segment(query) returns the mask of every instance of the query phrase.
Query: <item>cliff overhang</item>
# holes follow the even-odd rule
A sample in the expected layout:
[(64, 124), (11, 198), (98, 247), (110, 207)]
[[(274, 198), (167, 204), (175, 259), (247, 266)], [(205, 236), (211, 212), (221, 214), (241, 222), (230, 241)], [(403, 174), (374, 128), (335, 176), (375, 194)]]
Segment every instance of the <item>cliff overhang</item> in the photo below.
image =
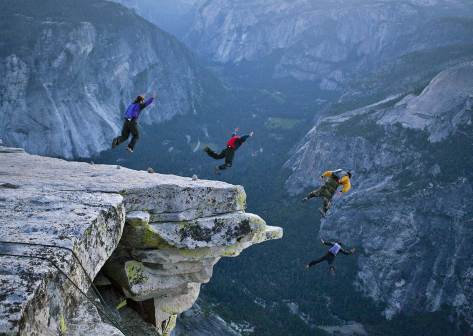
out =
[(199, 295), (200, 284), (210, 281), (213, 265), (223, 256), (237, 256), (244, 249), (253, 244), (282, 237), (282, 229), (268, 226), (259, 216), (245, 213), (246, 195), (243, 187), (216, 181), (198, 180), (170, 175), (155, 174), (108, 165), (96, 165), (30, 155), (21, 150), (3, 147), (0, 143), (0, 268), (0, 334), (7, 335), (29, 334), (52, 335), (64, 334), (78, 309), (88, 299), (84, 296), (100, 269), (126, 297), (147, 307), (149, 315), (159, 334), (166, 335), (171, 331), (178, 314), (191, 307)]

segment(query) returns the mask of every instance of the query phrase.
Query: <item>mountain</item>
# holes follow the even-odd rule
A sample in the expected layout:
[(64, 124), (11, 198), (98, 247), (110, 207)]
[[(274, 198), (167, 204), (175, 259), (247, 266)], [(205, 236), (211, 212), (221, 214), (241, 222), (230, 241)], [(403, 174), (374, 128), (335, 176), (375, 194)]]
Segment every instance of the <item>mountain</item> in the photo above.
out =
[[(473, 4), (467, 0), (403, 1), (346, 0), (336, 1), (317, 1), (297, 0), (293, 1), (271, 0), (262, 1), (232, 0), (210, 0), (197, 3), (192, 27), (182, 40), (206, 62), (228, 66), (245, 64), (254, 69), (262, 68), (262, 63), (267, 64), (271, 78), (293, 77), (301, 81), (313, 81), (323, 90), (342, 92), (374, 72), (381, 78), (379, 71), (385, 72), (397, 67), (403, 56), (432, 51), (438, 55), (450, 52), (449, 61), (472, 55), (463, 48), (472, 44), (470, 38), (473, 27)], [(419, 80), (418, 70), (395, 79), (402, 80), (405, 88), (407, 83)], [(357, 85), (352, 89), (359, 94), (367, 95), (370, 91)], [(433, 58), (431, 62), (436, 65), (447, 61)], [(442, 49), (449, 46), (449, 52)]]
[(158, 1), (148, 0), (108, 0), (119, 3), (133, 10), (147, 20), (155, 24), (164, 30), (180, 38), (184, 36), (192, 26), (193, 5), (199, 0), (162, 0)]
[(9, 0), (2, 2), (0, 44), (0, 102), (0, 118), (3, 126), (0, 130), (0, 136), (6, 145), (23, 148), (30, 153), (66, 158), (89, 157), (110, 147), (111, 139), (120, 133), (124, 110), (136, 96), (144, 92), (150, 97), (156, 89), (156, 100), (143, 114), (139, 121), (145, 124), (161, 122), (177, 115), (198, 113), (213, 103), (221, 85), (200, 63), (198, 59), (179, 41), (124, 7), (117, 4), (99, 0), (67, 1), (48, 0), (39, 2), (28, 0), (16, 1)]
[(473, 163), (472, 141), (473, 135), (473, 63), (468, 63), (442, 72), (418, 95), (397, 96), (375, 104), (336, 115), (327, 115), (319, 119), (314, 127), (292, 151), (291, 159), (285, 165), (293, 171), (286, 183), (287, 190), (292, 194), (304, 195), (303, 191), (319, 187), (318, 177), (325, 171), (343, 168), (352, 172), (352, 190), (341, 196), (335, 196), (326, 219), (321, 222), (319, 237), (337, 237), (350, 246), (360, 246), (362, 251), (358, 259), (359, 270), (355, 282), (357, 288), (384, 308), (383, 313), (389, 320), (400, 313), (433, 312), (441, 309), (444, 303), (454, 308), (450, 318), (458, 323), (464, 319), (473, 326), (473, 312), (471, 308), (473, 294), (471, 290), (473, 257), (470, 248), (473, 242), (473, 230), (471, 224), (473, 216), (473, 174), (471, 170)]

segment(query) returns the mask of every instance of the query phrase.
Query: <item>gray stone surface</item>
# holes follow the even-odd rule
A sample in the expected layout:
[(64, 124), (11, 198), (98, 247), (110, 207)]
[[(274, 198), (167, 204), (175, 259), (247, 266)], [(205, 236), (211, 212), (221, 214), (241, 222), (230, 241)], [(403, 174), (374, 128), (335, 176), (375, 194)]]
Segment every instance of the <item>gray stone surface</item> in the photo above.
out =
[[(127, 297), (146, 306), (148, 319), (155, 325), (158, 334), (167, 335), (174, 327), (177, 315), (191, 307), (199, 295), (200, 284), (210, 281), (214, 264), (223, 256), (236, 256), (245, 248), (257, 243), (282, 237), (282, 229), (268, 226), (259, 216), (245, 213), (246, 196), (242, 187), (220, 182), (149, 173), (113, 166), (74, 162), (38, 156), (0, 146), (0, 237), (0, 241), (40, 244), (69, 248), (75, 252), (88, 275), (93, 279), (105, 263), (104, 270), (110, 281), (102, 275), (96, 279), (97, 285), (117, 284)], [(25, 334), (55, 335), (60, 334), (83, 335), (85, 330), (90, 330), (90, 335), (108, 333), (114, 335), (120, 331), (101, 323), (94, 308), (74, 285), (86, 293), (91, 283), (69, 250), (52, 247), (0, 243), (0, 294), (0, 334), (10, 335)], [(66, 274), (61, 273), (52, 263)]]
[(473, 107), (473, 64), (466, 64), (461, 66), (449, 69), (441, 73), (433, 79), (426, 89), (418, 96), (410, 95), (398, 102), (395, 107), (384, 112), (382, 117), (378, 121), (379, 124), (391, 124), (400, 123), (403, 127), (421, 130), (425, 130), (429, 132), (429, 140), (432, 142), (438, 142), (443, 140), (463, 126), (470, 125), (473, 123), (473, 117), (471, 112)]
[[(2, 189), (0, 199), (0, 241), (53, 245), (68, 248), (75, 252), (88, 275), (93, 279), (117, 245), (123, 229), (125, 214), (123, 203), (123, 197), (118, 194), (108, 193), (89, 192), (86, 187), (79, 187), (80, 182), (85, 182), (84, 175), (75, 181), (74, 172), (87, 171), (96, 167), (83, 163), (70, 163), (66, 161), (35, 156), (20, 152), (0, 153), (0, 182), (18, 185), (17, 189)], [(0, 326), (0, 333), (7, 335), (27, 334), (56, 335), (67, 327), (68, 319), (84, 298), (68, 279), (55, 268), (51, 262), (57, 265), (81, 290), (87, 292), (90, 282), (69, 250), (59, 248), (0, 243), (0, 253), (45, 258), (47, 259), (0, 256), (1, 279)]]

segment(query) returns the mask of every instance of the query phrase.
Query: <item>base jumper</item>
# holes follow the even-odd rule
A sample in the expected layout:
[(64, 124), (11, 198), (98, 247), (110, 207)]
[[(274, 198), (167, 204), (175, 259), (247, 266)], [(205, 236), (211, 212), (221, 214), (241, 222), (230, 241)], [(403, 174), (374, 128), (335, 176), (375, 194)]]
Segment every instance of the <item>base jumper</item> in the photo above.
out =
[(114, 148), (118, 145), (125, 141), (129, 138), (130, 133), (132, 134), (132, 138), (129, 144), (126, 148), (129, 152), (133, 153), (134, 147), (139, 137), (139, 133), (137, 120), (142, 110), (152, 103), (156, 95), (154, 90), (153, 97), (144, 102), (145, 94), (138, 96), (133, 103), (129, 105), (125, 112), (124, 117), (125, 118), (121, 133), (121, 136), (113, 139), (112, 144), (112, 148)]
[(246, 140), (247, 138), (252, 136), (254, 132), (240, 137), (236, 136), (236, 135), (239, 130), (238, 126), (234, 132), (231, 139), (227, 143), (227, 147), (218, 154), (212, 150), (208, 147), (205, 147), (203, 150), (211, 157), (218, 160), (219, 159), (225, 158), (225, 163), (219, 166), (215, 166), (215, 174), (219, 175), (220, 170), (224, 170), (231, 167), (234, 158), (235, 152)]
[(334, 260), (338, 253), (340, 252), (346, 255), (352, 254), (355, 250), (356, 249), (353, 249), (349, 252), (345, 251), (341, 246), (341, 242), (334, 243), (332, 242), (326, 242), (322, 239), (321, 238), (321, 242), (326, 245), (331, 246), (329, 250), (326, 255), (316, 260), (311, 261), (309, 264), (307, 264), (306, 268), (310, 268), (312, 266), (325, 260), (327, 261), (332, 275), (334, 275), (335, 268), (333, 265)]
[(313, 197), (323, 197), (323, 210), (321, 210), (321, 214), (324, 219), (330, 206), (332, 198), (335, 194), (337, 189), (340, 185), (343, 185), (343, 189), (336, 194), (341, 195), (342, 193), (346, 193), (351, 187), (350, 180), (351, 176), (351, 172), (346, 172), (341, 169), (338, 169), (334, 171), (328, 171), (324, 173), (319, 177), (319, 181), (326, 177), (328, 178), (326, 180), (320, 188), (309, 193), (302, 201), (303, 204), (309, 199)]

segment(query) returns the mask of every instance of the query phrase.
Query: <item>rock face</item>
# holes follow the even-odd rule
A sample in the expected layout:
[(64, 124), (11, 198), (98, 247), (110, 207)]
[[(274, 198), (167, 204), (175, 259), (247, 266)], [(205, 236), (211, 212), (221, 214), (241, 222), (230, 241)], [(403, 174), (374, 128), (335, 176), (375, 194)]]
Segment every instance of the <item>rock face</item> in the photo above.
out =
[[(177, 314), (191, 307), (197, 298), (201, 283), (208, 282), (212, 274), (212, 266), (223, 256), (237, 256), (244, 248), (263, 241), (282, 237), (282, 229), (268, 226), (258, 216), (245, 213), (246, 196), (242, 187), (219, 182), (156, 174), (112, 166), (73, 162), (26, 154), (22, 151), (0, 146), (0, 216), (1, 220), (0, 239), (0, 292), (0, 335), (55, 335), (59, 334), (82, 335), (85, 329), (92, 335), (104, 333), (119, 334), (120, 324), (103, 325), (96, 310), (79, 290), (85, 293), (104, 264), (103, 270), (125, 295), (144, 309), (160, 335), (166, 335), (172, 330)], [(80, 313), (87, 315), (91, 326), (78, 325)]]
[(213, 314), (207, 314), (196, 302), (192, 308), (179, 315), (179, 318), (176, 324), (176, 328), (172, 332), (171, 336), (182, 336), (191, 334), (195, 336), (240, 336), (242, 335), (229, 327), (226, 322), (217, 315)]
[(141, 16), (160, 27), (162, 29), (180, 38), (188, 32), (192, 25), (192, 14), (193, 5), (199, 0), (162, 0), (158, 1), (148, 0), (108, 0), (119, 3), (133, 10)]
[[(120, 134), (125, 109), (139, 94), (146, 93), (148, 99), (156, 89), (156, 99), (140, 116), (140, 123), (152, 123), (170, 119), (174, 116), (197, 112), (201, 100), (206, 94), (205, 87), (219, 85), (200, 64), (197, 58), (178, 40), (154, 26), (123, 6), (101, 0), (88, 0), (81, 2), (66, 0), (58, 7), (54, 1), (47, 0), (42, 2), (28, 1), (22, 6), (5, 5), (5, 30), (0, 36), (0, 116), (3, 126), (0, 130), (0, 135), (7, 146), (24, 148), (28, 153), (66, 158), (91, 156), (110, 147), (112, 138)], [(47, 8), (56, 8), (57, 14), (47, 14)], [(19, 32), (19, 36), (9, 33), (12, 29)]]
[(177, 315), (192, 307), (199, 294), (200, 284), (208, 282), (212, 274), (213, 265), (223, 256), (237, 256), (244, 249), (256, 243), (283, 237), (281, 228), (267, 226), (259, 216), (243, 213), (246, 197), (242, 188), (232, 186), (210, 189), (208, 181), (195, 181), (196, 186), (192, 188), (186, 187), (160, 188), (145, 194), (123, 194), (130, 210), (127, 214), (123, 237), (118, 247), (104, 267), (104, 273), (120, 285), (123, 292), (129, 298), (140, 303), (140, 309), (156, 327), (160, 334), (168, 334), (174, 326)]
[(291, 1), (271, 0), (259, 1), (237, 0), (198, 1), (193, 26), (183, 40), (188, 46), (206, 60), (223, 63), (238, 63), (244, 60), (259, 62), (274, 62), (273, 77), (292, 76), (300, 80), (310, 80), (319, 83), (320, 88), (326, 90), (342, 90), (350, 80), (359, 78), (387, 63), (404, 55), (421, 50), (426, 50), (456, 43), (468, 43), (471, 32), (469, 26), (462, 26), (462, 19), (452, 21), (451, 17), (473, 17), (473, 7), (470, 1), (445, 0), (441, 1), (377, 1), (355, 0), (333, 1), (311, 1), (301, 0)]
[(343, 168), (352, 172), (352, 190), (341, 196), (335, 196), (330, 210), (320, 229), (320, 237), (337, 237), (349, 244), (363, 246), (364, 252), (358, 259), (360, 270), (358, 274), (357, 287), (385, 307), (384, 315), (389, 318), (400, 312), (437, 311), (443, 303), (453, 306), (457, 314), (455, 319), (464, 319), (473, 326), (472, 294), (473, 254), (470, 247), (473, 242), (473, 230), (471, 225), (473, 203), (471, 139), (473, 135), (472, 84), (473, 64), (466, 64), (440, 73), (419, 96), (394, 97), (384, 102), (338, 115), (322, 118), (304, 139), (293, 151), (293, 157), (285, 164), (294, 170), (286, 185), (291, 194), (301, 194), (307, 187), (316, 188), (321, 184), (316, 180), (324, 171)]

